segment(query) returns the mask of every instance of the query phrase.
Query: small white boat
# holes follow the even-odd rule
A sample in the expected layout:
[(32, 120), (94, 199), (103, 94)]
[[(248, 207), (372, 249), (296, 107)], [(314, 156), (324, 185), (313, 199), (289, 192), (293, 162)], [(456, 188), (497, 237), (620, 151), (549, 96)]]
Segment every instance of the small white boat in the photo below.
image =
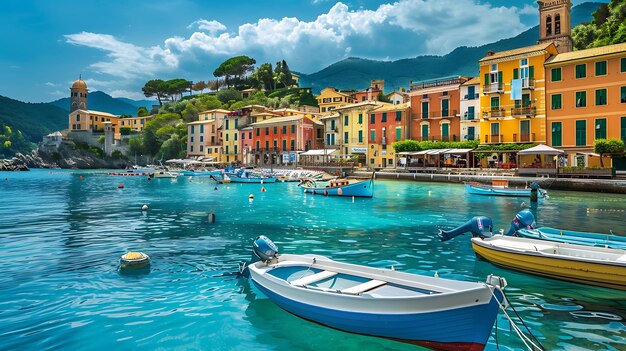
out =
[(153, 173), (152, 172), (152, 177), (155, 178), (174, 178), (178, 177), (178, 173), (170, 171), (164, 170), (158, 170)]
[(319, 255), (298, 255), (278, 254), (276, 246), (262, 235), (254, 243), (255, 256), (262, 260), (247, 265), (251, 280), (268, 298), (285, 310), (302, 318), (343, 331), (391, 339), (444, 351), (467, 351), (482, 350), (490, 335), (504, 295), (502, 291), (507, 282), (502, 278), (489, 276), (487, 283), (467, 282), (400, 272), (390, 269), (375, 268), (338, 262)]

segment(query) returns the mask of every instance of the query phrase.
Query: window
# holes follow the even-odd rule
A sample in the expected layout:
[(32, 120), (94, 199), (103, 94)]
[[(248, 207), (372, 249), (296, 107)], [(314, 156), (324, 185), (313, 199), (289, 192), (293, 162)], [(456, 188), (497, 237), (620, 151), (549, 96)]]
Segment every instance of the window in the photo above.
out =
[(335, 124), (335, 120), (333, 120), (335, 119), (331, 120), (331, 130), (335, 131), (336, 127)]
[(607, 129), (606, 131), (607, 124), (607, 120), (606, 118), (602, 118), (600, 119), (596, 119), (595, 122), (595, 139), (606, 139), (607, 135)]
[(387, 120), (387, 113), (382, 113), (381, 122), (386, 122)]
[(295, 133), (296, 131), (296, 125), (294, 124), (295, 125), (291, 125), (291, 133)]
[(295, 151), (295, 139), (291, 139), (291, 143), (290, 141), (291, 147), (291, 151)]
[(363, 116), (364, 115), (360, 114), (358, 116), (358, 124), (362, 124), (363, 122)]
[(252, 132), (249, 132), (249, 139), (252, 139)]
[(581, 65), (576, 65), (575, 71), (576, 73), (576, 78), (578, 79), (585, 78), (586, 76), (586, 64), (579, 64)]
[(273, 134), (277, 134), (278, 132), (278, 128), (279, 127), (275, 126), (273, 128)]
[(402, 139), (402, 129), (403, 128), (399, 127), (397, 128), (396, 129), (396, 136), (395, 134), (396, 141), (398, 141)]
[(551, 96), (551, 100), (552, 110), (558, 110), (562, 108), (562, 95), (560, 94), (554, 94)]
[(76, 115), (76, 120), (77, 122), (80, 121), (80, 115)]
[(256, 136), (260, 136), (260, 129), (257, 128), (256, 131)]
[(203, 152), (204, 150), (203, 145), (200, 145), (200, 150), (198, 151)]
[(626, 117), (621, 117), (620, 126), (621, 131), (620, 132), (621, 139), (625, 142), (626, 142)]
[(265, 149), (268, 150), (269, 150), (269, 141), (265, 141)]
[(467, 99), (470, 100), (474, 100), (475, 98), (475, 86), (469, 86), (468, 89)]
[(238, 133), (235, 133), (234, 136), (234, 140), (237, 141), (238, 139)]
[(475, 116), (475, 107), (473, 106), (469, 106), (468, 108), (467, 115), (466, 119), (469, 120), (474, 120)]
[(192, 125), (191, 128), (191, 132), (192, 134), (195, 133), (195, 126)]
[(346, 145), (349, 141), (349, 137), (347, 136), (349, 136), (348, 132), (344, 132), (344, 142)]
[(326, 107), (322, 107), (321, 112), (326, 112)]
[(444, 123), (442, 124), (441, 125), (441, 133), (442, 137), (446, 138), (449, 137), (449, 123)]
[(370, 124), (374, 124), (376, 123), (375, 120), (375, 114), (371, 114), (370, 117)]
[(371, 165), (375, 164), (375, 159), (371, 158), (370, 160), (370, 164), (373, 164)]
[(424, 99), (428, 98), (428, 94), (423, 94), (422, 97)]
[(448, 91), (445, 91), (441, 94), (444, 96), (448, 96)]
[(441, 116), (444, 117), (448, 117), (449, 115), (449, 99), (445, 99), (441, 101), (441, 109), (442, 107)]
[(552, 20), (551, 16), (547, 16), (546, 21), (546, 37), (548, 37), (552, 35)]
[(560, 14), (556, 14), (555, 19), (555, 27), (554, 31), (555, 35), (557, 35), (561, 34), (561, 27), (560, 18)]
[(347, 126), (349, 125), (349, 118), (346, 114), (346, 116), (344, 116), (344, 125)]
[(607, 104), (607, 89), (600, 89), (595, 91), (595, 105), (598, 106), (602, 106)]
[(266, 127), (265, 130), (265, 135), (269, 135), (269, 127)]
[(200, 133), (204, 133), (204, 125), (200, 125)]
[(626, 58), (621, 58), (620, 63), (620, 72), (625, 73), (626, 73)]
[(229, 128), (229, 120), (226, 120), (225, 123), (225, 129), (228, 130)]
[(283, 126), (282, 127), (282, 133), (285, 134), (287, 133), (287, 126), (285, 125)]
[(202, 134), (200, 137), (200, 141), (201, 143), (204, 142), (204, 138)]
[(620, 103), (626, 103), (626, 86), (624, 86), (620, 88)]
[(577, 121), (576, 122), (576, 146), (585, 146), (586, 144), (586, 121), (584, 120), (579, 120)]
[(228, 141), (229, 141), (229, 136), (228, 132), (225, 136), (225, 140)]
[(194, 147), (192, 144), (190, 147), (190, 151), (193, 152), (194, 151)]
[(238, 152), (238, 145), (234, 145), (234, 153), (237, 154)]
[(375, 130), (371, 130), (370, 133), (370, 142), (376, 141), (375, 140)]
[(276, 139), (273, 140), (273, 145), (274, 149), (277, 149), (278, 145), (278, 143)]
[(496, 111), (500, 109), (499, 101), (499, 97), (492, 97), (491, 100), (491, 111)]
[(363, 142), (363, 132), (364, 131), (360, 130), (358, 132), (358, 142), (361, 143)]
[(551, 81), (553, 82), (557, 82), (561, 81), (562, 77), (561, 79), (562, 73), (561, 68), (553, 68), (551, 71)]
[(225, 147), (225, 153), (228, 154), (229, 152), (229, 147), (227, 144)]
[(423, 119), (427, 119), (429, 114), (429, 103), (427, 102), (422, 102), (421, 106), (422, 108), (422, 117)]
[(607, 73), (607, 61), (600, 61), (595, 63), (595, 75), (598, 76), (605, 76)]
[[(396, 111), (396, 114), (395, 121), (401, 121), (402, 119), (402, 111)], [(623, 87), (622, 89), (624, 89)]]
[(282, 151), (286, 151), (287, 149), (287, 141), (288, 140), (284, 139), (282, 141)]
[(234, 129), (238, 129), (238, 119), (235, 119), (234, 122)]
[(575, 93), (576, 97), (576, 107), (586, 107), (586, 92), (584, 91), (582, 92), (577, 92)]
[(426, 124), (425, 124), (421, 126), (421, 136), (422, 140), (428, 140), (429, 134), (429, 126)]

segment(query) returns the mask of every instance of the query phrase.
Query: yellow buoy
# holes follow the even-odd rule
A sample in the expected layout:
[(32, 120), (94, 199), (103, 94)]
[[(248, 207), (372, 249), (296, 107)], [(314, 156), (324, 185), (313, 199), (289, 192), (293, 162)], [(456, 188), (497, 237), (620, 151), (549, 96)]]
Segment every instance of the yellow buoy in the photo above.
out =
[(249, 199), (254, 199), (254, 195), (253, 194), (249, 194)]
[(131, 268), (141, 268), (145, 267), (150, 264), (150, 258), (147, 254), (140, 252), (133, 252), (131, 251), (121, 256), (120, 261), (121, 267), (122, 269)]

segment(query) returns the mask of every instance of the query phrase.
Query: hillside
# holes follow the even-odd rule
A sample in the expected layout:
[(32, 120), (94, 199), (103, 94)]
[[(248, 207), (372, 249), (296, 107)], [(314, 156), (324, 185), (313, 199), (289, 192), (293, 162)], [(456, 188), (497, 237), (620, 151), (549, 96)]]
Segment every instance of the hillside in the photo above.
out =
[(0, 96), (0, 124), (9, 126), (13, 129), (22, 131), (26, 139), (32, 142), (37, 142), (41, 140), (42, 136), (54, 131), (67, 128), (68, 120), (68, 112), (59, 107), (45, 103), (27, 103)]
[[(92, 110), (102, 111), (118, 115), (125, 114), (136, 115), (138, 107), (143, 106), (150, 110), (153, 103), (152, 101), (144, 100), (137, 101), (125, 98), (115, 98), (101, 91), (96, 91), (88, 93), (88, 108)], [(49, 103), (50, 104), (65, 109), (67, 114), (69, 110), (70, 102), (70, 98), (66, 97)]]
[[(351, 57), (333, 64), (315, 73), (301, 75), (300, 82), (301, 87), (311, 87), (315, 93), (326, 87), (335, 87), (341, 89), (362, 89), (368, 86), (371, 79), (384, 79), (386, 90), (391, 91), (403, 87), (407, 88), (410, 80), (415, 81), (453, 75), (463, 75), (474, 76), (478, 74), (478, 68), (477, 61), (486, 55), (488, 50), (496, 51), (502, 51), (535, 44), (539, 36), (538, 25), (512, 38), (502, 40), (477, 47), (460, 47), (443, 56), (422, 56), (394, 61), (377, 61)], [(602, 4), (590, 2), (575, 6), (572, 10), (572, 24), (576, 25), (592, 20), (592, 13)]]

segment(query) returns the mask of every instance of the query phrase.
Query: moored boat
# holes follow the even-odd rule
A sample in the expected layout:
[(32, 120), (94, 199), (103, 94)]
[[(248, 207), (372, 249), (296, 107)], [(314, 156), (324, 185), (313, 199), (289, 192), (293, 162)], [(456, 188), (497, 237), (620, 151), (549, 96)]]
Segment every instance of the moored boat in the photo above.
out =
[[(481, 195), (501, 196), (524, 197), (531, 197), (532, 188), (513, 188), (509, 187), (508, 180), (493, 180), (491, 185), (487, 185), (475, 182), (471, 182), (465, 183), (465, 189), (468, 194)], [(546, 196), (545, 190), (538, 189), (539, 193), (544, 197)]]
[(299, 185), (304, 189), (304, 193), (308, 193), (329, 196), (338, 196), (373, 197), (374, 185), (373, 179), (363, 180), (335, 179), (323, 181), (311, 179), (302, 180)]
[(471, 239), (472, 247), (477, 254), (494, 264), (529, 273), (564, 280), (622, 290), (626, 290), (626, 250), (562, 243), (533, 239), (496, 235), (491, 237), (475, 237)]
[(278, 179), (274, 176), (269, 176), (262, 173), (255, 172), (248, 170), (240, 169), (233, 172), (224, 172), (225, 178), (229, 178), (231, 183), (253, 183), (257, 184), (264, 183), (275, 183)]
[(221, 172), (220, 170), (207, 171), (209, 170), (182, 170), (178, 172), (180, 173), (179, 174), (183, 176), (192, 176), (196, 177), (207, 176), (205, 177), (214, 176), (218, 176), (222, 173)]
[(516, 232), (517, 236), (528, 238), (545, 240), (566, 243), (592, 246), (606, 247), (610, 248), (626, 250), (626, 237), (612, 234), (606, 234), (565, 230), (545, 227), (534, 229), (521, 229)]
[(394, 270), (369, 267), (337, 262), (323, 256), (278, 254), (277, 247), (262, 235), (254, 244), (257, 261), (247, 266), (250, 277), (257, 288), (280, 307), (297, 316), (329, 327), (348, 332), (385, 338), (423, 346), (434, 350), (461, 351), (482, 350), (487, 342), (504, 296), (502, 290), (507, 283), (503, 278), (489, 276), (487, 283), (467, 282), (400, 272)]

